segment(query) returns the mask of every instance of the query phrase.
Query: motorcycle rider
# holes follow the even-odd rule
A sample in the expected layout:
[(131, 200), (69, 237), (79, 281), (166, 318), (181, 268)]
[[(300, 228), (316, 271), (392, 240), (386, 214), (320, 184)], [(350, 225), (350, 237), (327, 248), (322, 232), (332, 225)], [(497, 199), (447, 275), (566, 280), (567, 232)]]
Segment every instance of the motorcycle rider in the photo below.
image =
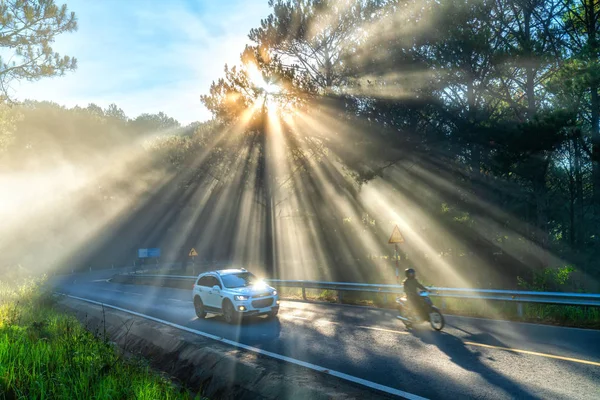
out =
[(424, 319), (427, 319), (427, 311), (424, 304), (419, 295), (419, 290), (429, 291), (416, 279), (416, 273), (413, 268), (409, 268), (405, 270), (405, 274), (406, 278), (403, 282), (404, 291), (409, 302), (412, 308), (416, 311), (416, 315), (417, 315)]

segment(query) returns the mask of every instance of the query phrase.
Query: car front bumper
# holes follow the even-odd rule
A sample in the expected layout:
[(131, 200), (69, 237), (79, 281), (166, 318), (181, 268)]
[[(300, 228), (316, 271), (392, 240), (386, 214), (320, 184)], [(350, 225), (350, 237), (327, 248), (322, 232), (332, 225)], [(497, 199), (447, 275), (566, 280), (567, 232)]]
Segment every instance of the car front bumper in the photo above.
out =
[(245, 316), (256, 315), (262, 315), (270, 313), (274, 311), (278, 311), (280, 306), (280, 301), (277, 296), (269, 297), (273, 300), (269, 306), (263, 307), (252, 305), (258, 300), (266, 300), (270, 298), (253, 299), (246, 300), (242, 301), (236, 301), (234, 305), (236, 311), (241, 314)]

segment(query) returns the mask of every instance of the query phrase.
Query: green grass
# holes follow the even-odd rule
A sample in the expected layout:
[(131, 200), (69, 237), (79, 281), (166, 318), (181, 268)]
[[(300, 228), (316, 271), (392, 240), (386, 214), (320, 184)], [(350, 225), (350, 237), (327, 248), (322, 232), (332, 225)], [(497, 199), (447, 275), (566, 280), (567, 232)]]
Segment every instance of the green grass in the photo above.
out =
[(59, 313), (53, 307), (53, 300), (50, 294), (38, 294), (39, 282), (28, 281), (17, 287), (0, 283), (0, 399), (190, 399), (191, 395), (186, 391), (176, 387), (170, 380), (154, 371), (142, 360), (124, 357), (106, 340), (102, 338), (104, 332), (97, 332), (98, 336), (88, 331), (73, 317)]

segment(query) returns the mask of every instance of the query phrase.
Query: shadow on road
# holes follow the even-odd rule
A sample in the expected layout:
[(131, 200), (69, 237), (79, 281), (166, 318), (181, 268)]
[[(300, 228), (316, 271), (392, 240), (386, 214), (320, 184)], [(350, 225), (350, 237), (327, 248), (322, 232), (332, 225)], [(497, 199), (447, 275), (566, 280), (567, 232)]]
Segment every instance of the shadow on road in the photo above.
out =
[(248, 345), (254, 345), (259, 346), (273, 341), (279, 338), (281, 333), (281, 323), (278, 318), (270, 319), (262, 317), (253, 317), (245, 318), (238, 324), (233, 325), (225, 322), (221, 316), (212, 316), (202, 320), (195, 318), (190, 325), (190, 327), (210, 333), (219, 336), (227, 338), (234, 338)]
[[(441, 351), (447, 355), (453, 363), (464, 369), (478, 374), (490, 384), (504, 391), (513, 398), (524, 399), (536, 399), (541, 398), (534, 395), (518, 384), (482, 362), (482, 356), (480, 352), (470, 350), (462, 339), (445, 332), (436, 332), (429, 329), (417, 329), (411, 330), (411, 333), (418, 338), (424, 343), (434, 345)], [(469, 335), (465, 340), (503, 347), (509, 347), (489, 334), (483, 333), (474, 335), (467, 331), (461, 330)], [(487, 359), (494, 362), (496, 360), (490, 357)]]

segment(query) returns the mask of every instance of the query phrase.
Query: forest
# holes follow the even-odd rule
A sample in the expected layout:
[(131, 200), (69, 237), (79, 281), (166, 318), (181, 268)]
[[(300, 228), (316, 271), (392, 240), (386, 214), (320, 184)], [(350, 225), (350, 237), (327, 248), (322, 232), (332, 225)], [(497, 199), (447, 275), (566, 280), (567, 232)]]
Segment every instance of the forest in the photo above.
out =
[[(600, 290), (600, 1), (586, 0), (268, 0), (271, 12), (247, 35), (251, 44), (240, 50), (240, 64), (227, 66), (198, 101), (213, 113), (213, 119), (184, 126), (163, 113), (129, 117), (116, 105), (67, 108), (54, 103), (5, 100), (0, 111), (0, 170), (3, 182), (0, 266), (39, 265), (67, 270), (129, 265), (136, 260), (136, 248), (161, 247), (163, 261), (189, 262), (188, 250), (195, 247), (202, 261), (228, 261), (260, 266), (267, 274), (286, 278), (394, 282), (395, 257), (401, 267), (417, 267), (425, 282), (442, 286), (519, 287), (547, 290)], [(405, 239), (397, 256), (387, 240), (397, 224)], [(70, 60), (54, 65), (53, 74), (74, 67)], [(2, 81), (15, 72), (3, 60)], [(17, 205), (28, 212), (11, 213), (8, 208)]]

